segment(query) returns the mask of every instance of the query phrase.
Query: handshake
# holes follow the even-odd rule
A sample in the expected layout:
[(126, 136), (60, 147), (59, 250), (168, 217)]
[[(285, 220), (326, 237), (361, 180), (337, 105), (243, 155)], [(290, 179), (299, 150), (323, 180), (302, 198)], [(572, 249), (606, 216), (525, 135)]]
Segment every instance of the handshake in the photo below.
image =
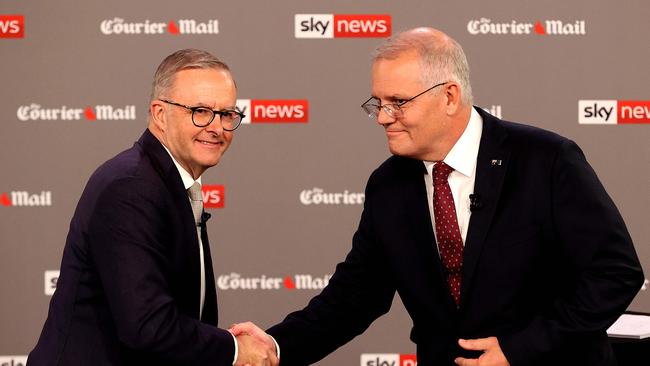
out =
[(235, 366), (279, 366), (279, 356), (275, 340), (261, 329), (251, 322), (246, 322), (232, 325), (229, 330), (236, 338), (238, 347), (237, 358), (235, 362)]

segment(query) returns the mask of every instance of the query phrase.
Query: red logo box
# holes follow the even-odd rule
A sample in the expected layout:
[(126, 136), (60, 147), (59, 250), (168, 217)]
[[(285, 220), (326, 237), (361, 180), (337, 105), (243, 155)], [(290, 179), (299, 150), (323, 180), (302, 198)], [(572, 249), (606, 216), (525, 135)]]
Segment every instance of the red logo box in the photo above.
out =
[(24, 15), (0, 15), (0, 38), (24, 38)]
[(617, 105), (618, 123), (621, 124), (639, 124), (643, 123), (646, 124), (650, 123), (650, 101), (618, 101)]
[(387, 14), (375, 14), (371, 15), (351, 14), (334, 14), (334, 38), (373, 38), (390, 37), (392, 28), (391, 16)]
[(410, 354), (401, 354), (400, 357), (400, 366), (417, 366), (417, 359), (416, 355)]
[(204, 208), (223, 208), (225, 203), (225, 189), (224, 185), (202, 185), (202, 192), (203, 198)]
[(308, 104), (308, 100), (251, 100), (251, 122), (256, 123), (268, 123), (289, 122), (306, 123), (309, 117)]

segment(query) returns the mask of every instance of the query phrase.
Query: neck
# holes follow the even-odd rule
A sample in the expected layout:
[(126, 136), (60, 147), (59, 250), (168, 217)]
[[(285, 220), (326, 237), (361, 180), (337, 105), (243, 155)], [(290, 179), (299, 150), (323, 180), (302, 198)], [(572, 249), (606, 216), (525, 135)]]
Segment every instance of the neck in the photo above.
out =
[(431, 161), (442, 161), (461, 137), (468, 125), (471, 114), (471, 106), (459, 109), (457, 113), (451, 116), (446, 123), (447, 133), (439, 142), (434, 145), (433, 151), (422, 160)]

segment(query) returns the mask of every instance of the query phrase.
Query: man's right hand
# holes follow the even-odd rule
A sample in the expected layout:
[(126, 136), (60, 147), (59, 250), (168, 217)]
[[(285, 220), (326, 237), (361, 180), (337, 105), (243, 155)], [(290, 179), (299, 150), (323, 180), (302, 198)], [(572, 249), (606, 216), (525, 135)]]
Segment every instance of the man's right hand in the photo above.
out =
[(238, 357), (235, 363), (235, 366), (278, 366), (279, 361), (276, 355), (275, 347), (274, 343), (270, 345), (266, 342), (262, 342), (259, 338), (243, 333), (236, 336), (238, 347)]

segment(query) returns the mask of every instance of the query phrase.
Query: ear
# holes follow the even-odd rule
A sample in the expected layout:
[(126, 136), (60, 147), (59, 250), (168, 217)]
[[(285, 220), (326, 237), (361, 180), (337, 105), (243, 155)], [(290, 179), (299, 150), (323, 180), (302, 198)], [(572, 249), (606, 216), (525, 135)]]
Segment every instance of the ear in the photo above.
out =
[(451, 81), (445, 85), (446, 109), (447, 115), (454, 115), (460, 109), (461, 105), (461, 90), (459, 85), (455, 82)]
[(165, 132), (166, 128), (165, 110), (162, 102), (156, 99), (150, 102), (150, 109), (151, 121), (154, 126), (161, 132)]

